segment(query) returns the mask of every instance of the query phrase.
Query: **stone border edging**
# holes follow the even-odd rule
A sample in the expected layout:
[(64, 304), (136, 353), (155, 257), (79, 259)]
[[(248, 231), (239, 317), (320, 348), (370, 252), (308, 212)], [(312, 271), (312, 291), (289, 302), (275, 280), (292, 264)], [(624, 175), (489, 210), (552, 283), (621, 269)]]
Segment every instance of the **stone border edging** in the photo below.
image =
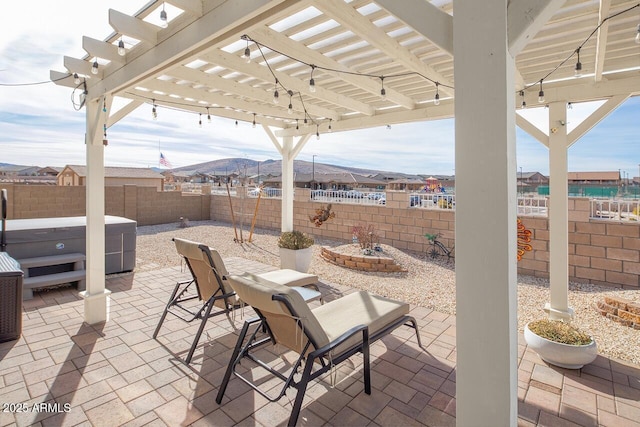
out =
[(599, 301), (595, 307), (598, 312), (609, 319), (610, 319), (625, 326), (631, 327), (637, 330), (640, 330), (640, 304), (626, 299), (614, 297), (605, 297), (603, 301)]
[(354, 270), (372, 272), (386, 272), (390, 273), (395, 272), (406, 272), (407, 270), (396, 264), (394, 259), (363, 255), (361, 256), (353, 256), (332, 251), (329, 247), (321, 247), (321, 257), (326, 261), (339, 266), (349, 268)]

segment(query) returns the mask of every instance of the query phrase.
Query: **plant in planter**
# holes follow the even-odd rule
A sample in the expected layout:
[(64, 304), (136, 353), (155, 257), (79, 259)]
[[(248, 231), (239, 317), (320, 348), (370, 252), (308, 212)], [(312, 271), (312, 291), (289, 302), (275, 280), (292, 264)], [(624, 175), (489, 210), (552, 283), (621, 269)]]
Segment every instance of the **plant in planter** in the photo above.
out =
[(597, 356), (597, 347), (594, 339), (569, 324), (562, 321), (543, 319), (530, 322), (525, 326), (524, 336), (527, 343), (544, 361), (554, 365), (570, 369), (580, 369), (586, 364), (593, 362)]
[(282, 232), (278, 240), (278, 245), (280, 252), (281, 268), (291, 269), (302, 272), (307, 272), (311, 262), (312, 249), (311, 247), (314, 243), (314, 238), (300, 231), (290, 231), (288, 232)]

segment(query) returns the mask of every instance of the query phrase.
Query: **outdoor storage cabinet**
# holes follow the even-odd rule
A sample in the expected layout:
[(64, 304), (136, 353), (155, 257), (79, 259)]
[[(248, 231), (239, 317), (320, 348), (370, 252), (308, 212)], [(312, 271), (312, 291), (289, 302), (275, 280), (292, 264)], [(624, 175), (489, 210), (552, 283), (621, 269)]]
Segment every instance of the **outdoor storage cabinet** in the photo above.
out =
[[(15, 259), (20, 259), (77, 253), (86, 254), (86, 216), (74, 217), (46, 218), (6, 220), (6, 251)], [(136, 221), (121, 217), (113, 216), (105, 216), (105, 273), (108, 274), (132, 271), (135, 267), (136, 233)], [(43, 274), (51, 272), (42, 271)]]
[(22, 331), (22, 296), (23, 274), (18, 263), (5, 252), (0, 252), (0, 342), (15, 340), (19, 339)]

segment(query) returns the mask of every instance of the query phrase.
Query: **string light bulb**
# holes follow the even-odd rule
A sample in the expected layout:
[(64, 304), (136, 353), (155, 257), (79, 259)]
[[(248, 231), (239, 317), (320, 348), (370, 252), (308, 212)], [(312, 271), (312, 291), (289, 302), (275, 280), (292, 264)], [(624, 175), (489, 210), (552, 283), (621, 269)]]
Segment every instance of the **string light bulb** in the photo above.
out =
[(328, 132), (331, 133), (332, 133), (332, 119), (329, 119)]
[(155, 103), (155, 99), (151, 101), (153, 102), (152, 106), (152, 118), (153, 120), (157, 120), (157, 108)]
[(74, 84), (79, 85), (81, 81), (80, 80), (79, 75), (77, 73), (73, 73), (74, 83)]
[(580, 47), (578, 47), (576, 51), (577, 55), (577, 61), (575, 65), (574, 71), (575, 71), (574, 75), (577, 79), (578, 78), (582, 76), (582, 64), (580, 61)]
[(121, 56), (125, 56), (126, 52), (124, 43), (122, 39), (123, 38), (121, 38), (118, 43), (118, 55)]
[(635, 42), (636, 44), (640, 44), (640, 24), (638, 24), (637, 29), (636, 35), (635, 38)]
[(235, 126), (237, 129), (239, 125), (238, 120), (235, 120)]
[(212, 120), (211, 116), (209, 112), (209, 107), (205, 108), (207, 109), (207, 120), (209, 124), (210, 122), (211, 124)]
[(246, 47), (242, 56), (243, 59), (245, 59), (246, 63), (250, 63), (251, 59), (251, 51), (249, 47), (249, 40), (247, 36), (243, 36), (243, 38), (245, 38), (247, 42)]
[(316, 125), (316, 139), (319, 140), (320, 138), (319, 129), (319, 125)]
[(382, 99), (382, 100), (386, 100), (386, 91), (384, 87), (384, 76), (380, 76), (381, 84), (381, 88), (380, 95)]
[(543, 89), (543, 79), (541, 79), (540, 82), (540, 90), (538, 96), (538, 102), (540, 103), (544, 103), (545, 101), (545, 97)]
[(255, 128), (256, 126), (256, 113), (253, 113), (253, 117), (252, 128)]
[(299, 121), (300, 120), (296, 119), (296, 130), (299, 130)]
[(309, 83), (309, 90), (311, 93), (315, 93), (316, 92), (315, 81), (313, 77), (313, 73), (315, 69), (315, 65), (311, 65), (311, 75)]
[(168, 26), (168, 18), (167, 13), (165, 10), (165, 4), (163, 1), (163, 5), (162, 10), (160, 13), (161, 27), (163, 28), (167, 28)]
[(524, 90), (522, 90), (520, 91), (520, 95), (522, 98), (521, 109), (525, 109), (526, 107), (525, 94)]
[(289, 103), (287, 111), (289, 115), (291, 115), (293, 114), (293, 110), (292, 101), (293, 92), (292, 90), (288, 90), (287, 92), (289, 96)]
[(434, 105), (439, 105), (440, 103), (439, 87), (439, 83), (437, 82), (435, 83), (436, 87), (436, 93), (434, 99)]
[(202, 128), (202, 113), (199, 113), (199, 127)]
[(99, 65), (97, 61), (98, 60), (94, 60), (93, 65), (92, 63), (91, 73), (95, 75), (97, 75), (99, 70)]
[(279, 105), (279, 93), (277, 87), (278, 83), (278, 79), (276, 79), (275, 82), (273, 97), (273, 103), (277, 105), (278, 103)]

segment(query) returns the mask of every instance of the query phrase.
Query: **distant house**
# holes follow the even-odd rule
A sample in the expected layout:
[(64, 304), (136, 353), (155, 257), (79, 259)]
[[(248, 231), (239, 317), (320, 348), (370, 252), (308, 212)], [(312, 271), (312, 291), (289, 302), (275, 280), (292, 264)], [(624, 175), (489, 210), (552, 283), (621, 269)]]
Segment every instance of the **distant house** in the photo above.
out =
[(49, 167), (38, 168), (37, 172), (36, 170), (36, 175), (39, 176), (46, 176), (57, 177), (57, 176), (63, 169), (64, 168), (55, 167), (51, 167), (47, 166)]
[(425, 180), (417, 179), (405, 178), (389, 181), (387, 184), (387, 188), (390, 190), (420, 191), (421, 191), (425, 188), (427, 184)]
[(571, 185), (581, 184), (586, 185), (611, 185), (615, 186), (619, 185), (621, 181), (620, 172), (618, 171), (608, 171), (604, 172), (568, 172), (568, 184)]
[[(159, 191), (163, 191), (164, 183), (164, 177), (159, 173), (147, 168), (111, 167), (104, 168), (106, 186), (119, 186), (128, 184), (146, 187), (154, 187)], [(57, 175), (57, 185), (62, 186), (86, 186), (86, 166), (76, 165), (68, 165)]]
[[(309, 188), (333, 190), (369, 189), (384, 190), (386, 187), (386, 182), (376, 179), (353, 173), (344, 172), (346, 173), (317, 173), (313, 174), (303, 173), (297, 173), (294, 177), (294, 186), (301, 188)], [(281, 175), (274, 177), (263, 177), (263, 185), (271, 187), (281, 187), (282, 181)]]

